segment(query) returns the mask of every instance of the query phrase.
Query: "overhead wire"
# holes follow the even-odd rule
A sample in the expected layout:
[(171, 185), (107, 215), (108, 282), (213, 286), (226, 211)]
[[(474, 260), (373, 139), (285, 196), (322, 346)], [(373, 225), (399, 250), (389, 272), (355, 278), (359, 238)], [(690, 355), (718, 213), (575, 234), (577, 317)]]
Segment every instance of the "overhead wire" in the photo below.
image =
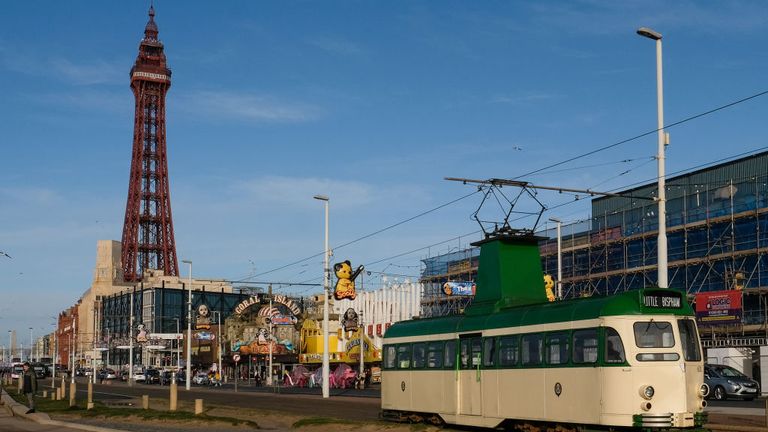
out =
[[(583, 158), (630, 142), (656, 133), (661, 130), (669, 129), (694, 120), (737, 105), (768, 94), (768, 89), (729, 103), (719, 106), (715, 108), (683, 119), (658, 128), (590, 151), (546, 166), (514, 177), (514, 179), (518, 179), (528, 176), (543, 172), (551, 168), (557, 167)], [(453, 204), (479, 192), (479, 189), (449, 202), (416, 215), (343, 244), (337, 246), (332, 249), (339, 249), (371, 237)], [(302, 263), (318, 256), (322, 256), (325, 252), (324, 251), (305, 258), (241, 279), (243, 281), (271, 273)], [(409, 252), (395, 256), (397, 257), (414, 252)], [(530, 216), (526, 215), (515, 220)], [(415, 250), (422, 250), (425, 248), (419, 248)], [(561, 207), (559, 205), (553, 208)]]

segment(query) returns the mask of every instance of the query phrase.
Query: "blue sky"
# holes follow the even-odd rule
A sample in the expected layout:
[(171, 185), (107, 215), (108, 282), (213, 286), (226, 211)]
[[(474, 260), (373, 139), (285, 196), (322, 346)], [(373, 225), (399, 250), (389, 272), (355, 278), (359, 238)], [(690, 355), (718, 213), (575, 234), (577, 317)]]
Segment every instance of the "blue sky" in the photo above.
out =
[[(174, 79), (167, 100), (167, 135), (172, 206), (179, 259), (193, 259), (195, 276), (234, 279), (262, 273), (323, 251), (323, 208), (313, 194), (331, 196), (331, 246), (346, 243), (470, 193), (472, 187), (444, 181), (443, 177), (510, 178), (656, 128), (655, 48), (652, 41), (635, 35), (636, 28), (647, 25), (664, 34), (665, 119), (668, 124), (767, 89), (768, 5), (761, 1), (697, 2), (630, 1), (472, 2), (467, 1), (221, 2), (157, 0), (156, 18)], [(121, 239), (132, 141), (133, 101), (128, 75), (147, 21), (148, 2), (40, 1), (4, 3), (5, 24), (0, 30), (0, 249), (13, 259), (0, 257), (0, 341), (6, 329), (49, 331), (55, 313), (73, 304), (90, 285), (98, 239)], [(469, 217), (481, 199), (476, 195), (337, 251), (335, 258), (366, 264), (370, 270), (403, 275), (418, 275), (420, 259), (467, 245), (475, 235), (391, 259), (387, 258), (478, 230)], [(768, 95), (669, 130), (668, 173), (764, 147)], [(656, 136), (652, 135), (524, 180), (566, 187), (612, 189), (655, 177)], [(320, 281), (323, 259), (317, 258), (257, 277), (261, 281)], [(555, 209), (547, 215), (575, 221), (590, 214), (587, 200)], [(539, 197), (550, 207), (572, 199), (544, 192)], [(382, 281), (368, 277), (367, 287), (377, 288)], [(287, 293), (312, 293), (304, 287)]]

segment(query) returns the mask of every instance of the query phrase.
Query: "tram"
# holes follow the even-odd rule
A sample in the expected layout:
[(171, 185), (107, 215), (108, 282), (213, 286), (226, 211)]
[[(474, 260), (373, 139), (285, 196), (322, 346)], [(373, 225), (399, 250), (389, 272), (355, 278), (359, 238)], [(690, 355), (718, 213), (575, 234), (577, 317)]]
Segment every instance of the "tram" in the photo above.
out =
[(389, 419), (523, 430), (533, 432), (544, 430), (645, 430), (664, 429), (697, 430), (707, 422), (704, 407), (709, 389), (703, 381), (703, 357), (693, 311), (682, 292), (670, 289), (648, 288), (602, 297), (591, 297), (552, 302), (545, 298), (537, 237), (502, 232), (478, 243), (481, 248), (475, 301), (460, 315), (422, 319), (415, 319), (394, 324), (384, 335), (382, 379), (382, 416)]

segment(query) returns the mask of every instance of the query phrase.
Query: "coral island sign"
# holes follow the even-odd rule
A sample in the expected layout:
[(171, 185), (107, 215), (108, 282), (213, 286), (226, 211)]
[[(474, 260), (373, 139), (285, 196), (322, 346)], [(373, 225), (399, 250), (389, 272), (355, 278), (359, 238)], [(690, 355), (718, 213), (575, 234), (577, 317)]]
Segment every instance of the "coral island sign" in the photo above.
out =
[(252, 306), (260, 304), (260, 299), (256, 296), (251, 296), (251, 297), (241, 302), (235, 307), (234, 312), (239, 315), (240, 315), (246, 310)]

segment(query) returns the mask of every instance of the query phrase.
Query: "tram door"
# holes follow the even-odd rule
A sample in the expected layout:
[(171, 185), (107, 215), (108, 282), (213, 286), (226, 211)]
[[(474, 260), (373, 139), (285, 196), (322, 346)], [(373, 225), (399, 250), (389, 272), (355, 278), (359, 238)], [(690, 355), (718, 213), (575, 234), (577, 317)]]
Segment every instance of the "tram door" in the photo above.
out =
[(460, 335), (458, 372), (459, 376), (458, 396), (459, 414), (466, 415), (482, 415), (482, 390), (481, 371), (480, 367), (482, 360), (482, 339), (480, 333), (474, 334)]

